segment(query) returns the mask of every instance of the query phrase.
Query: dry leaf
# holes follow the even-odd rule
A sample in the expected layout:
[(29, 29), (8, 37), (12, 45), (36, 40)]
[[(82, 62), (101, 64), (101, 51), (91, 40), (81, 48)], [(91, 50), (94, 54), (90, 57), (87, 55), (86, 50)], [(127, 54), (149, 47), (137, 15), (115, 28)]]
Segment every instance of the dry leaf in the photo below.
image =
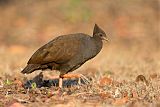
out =
[(103, 92), (105, 93), (100, 93), (101, 98), (103, 99), (111, 97), (111, 93), (107, 92)]
[(142, 82), (146, 84), (148, 87), (149, 84), (146, 78), (144, 77), (146, 76), (140, 75), (137, 76), (135, 81), (138, 82)]
[(125, 97), (120, 99), (116, 99), (113, 103), (113, 105), (121, 105), (125, 104), (128, 100), (128, 96)]
[(100, 86), (110, 85), (112, 83), (112, 79), (107, 77), (104, 77), (100, 79), (99, 82)]
[(23, 85), (22, 81), (19, 80), (15, 78), (14, 83), (15, 84), (20, 87), (24, 86)]

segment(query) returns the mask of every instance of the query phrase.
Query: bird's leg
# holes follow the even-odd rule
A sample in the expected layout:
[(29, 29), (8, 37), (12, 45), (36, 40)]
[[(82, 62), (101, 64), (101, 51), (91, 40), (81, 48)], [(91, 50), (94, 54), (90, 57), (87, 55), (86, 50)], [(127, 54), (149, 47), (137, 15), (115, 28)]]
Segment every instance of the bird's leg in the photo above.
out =
[(63, 78), (61, 76), (59, 79), (59, 88), (62, 89), (63, 85)]
[(81, 74), (65, 74), (64, 73), (63, 78), (78, 78), (78, 84), (81, 84), (81, 78), (85, 84), (89, 84), (90, 82), (90, 80), (88, 78)]
[(78, 78), (78, 84), (81, 84), (81, 80), (82, 74), (65, 74), (64, 73), (63, 78)]
[(61, 74), (59, 77), (59, 88), (57, 94), (58, 96), (62, 96), (63, 94), (63, 78)]
[(82, 74), (65, 74), (64, 73), (63, 78), (80, 78)]
[(81, 74), (60, 74), (60, 76), (52, 76), (48, 75), (47, 77), (51, 79), (59, 79), (59, 85), (58, 83), (59, 89), (62, 89), (63, 87), (63, 79), (65, 78), (69, 79), (74, 78), (78, 78), (78, 84), (81, 84), (81, 80), (84, 80), (82, 81), (86, 83), (84, 84), (87, 84), (91, 81), (89, 80), (88, 79), (88, 78)]

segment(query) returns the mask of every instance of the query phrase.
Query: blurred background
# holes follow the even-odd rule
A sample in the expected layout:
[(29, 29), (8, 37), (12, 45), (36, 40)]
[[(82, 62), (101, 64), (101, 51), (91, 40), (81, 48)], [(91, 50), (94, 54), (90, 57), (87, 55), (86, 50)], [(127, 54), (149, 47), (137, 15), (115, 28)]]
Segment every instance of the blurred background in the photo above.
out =
[(80, 70), (85, 72), (94, 71), (102, 72), (119, 77), (119, 73), (132, 77), (135, 74), (157, 72), (160, 64), (157, 60), (159, 57), (160, 35), (159, 26), (160, 28), (159, 11), (160, 6), (159, 4), (159, 0), (0, 0), (0, 56), (0, 60), (3, 61), (0, 65), (0, 72), (3, 71), (2, 75), (6, 73), (10, 73), (12, 74), (16, 72), (20, 74), (20, 70), (25, 66), (28, 60), (35, 50), (44, 44), (56, 37), (60, 35), (82, 32), (88, 34), (92, 35), (94, 24), (97, 23), (106, 33), (110, 39), (110, 43), (104, 43), (104, 47), (101, 53), (93, 60), (81, 67)]

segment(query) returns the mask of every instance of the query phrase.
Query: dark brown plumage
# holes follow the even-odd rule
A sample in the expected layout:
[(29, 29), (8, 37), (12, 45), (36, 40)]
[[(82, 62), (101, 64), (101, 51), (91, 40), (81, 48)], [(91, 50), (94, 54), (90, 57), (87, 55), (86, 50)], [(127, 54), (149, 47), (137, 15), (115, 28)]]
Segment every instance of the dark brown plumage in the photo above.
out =
[(80, 33), (65, 35), (60, 36), (54, 39), (37, 50), (32, 56), (29, 60), (26, 67), (20, 72), (25, 73), (30, 73), (36, 70), (46, 70), (44, 69), (59, 70), (60, 72), (60, 77), (67, 73), (72, 71), (78, 68), (88, 60), (96, 56), (100, 51), (103, 45), (102, 40), (105, 39), (107, 40), (107, 37), (104, 31), (101, 29), (95, 24), (93, 35), (92, 37), (86, 34)]

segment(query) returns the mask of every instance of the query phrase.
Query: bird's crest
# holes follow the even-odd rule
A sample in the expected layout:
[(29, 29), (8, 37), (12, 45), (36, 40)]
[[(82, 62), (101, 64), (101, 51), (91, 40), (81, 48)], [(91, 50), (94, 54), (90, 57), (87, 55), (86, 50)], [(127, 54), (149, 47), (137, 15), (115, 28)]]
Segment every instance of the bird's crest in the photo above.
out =
[(100, 28), (97, 24), (95, 24), (93, 32), (93, 36), (94, 35), (98, 33), (103, 33), (105, 32), (101, 29)]

